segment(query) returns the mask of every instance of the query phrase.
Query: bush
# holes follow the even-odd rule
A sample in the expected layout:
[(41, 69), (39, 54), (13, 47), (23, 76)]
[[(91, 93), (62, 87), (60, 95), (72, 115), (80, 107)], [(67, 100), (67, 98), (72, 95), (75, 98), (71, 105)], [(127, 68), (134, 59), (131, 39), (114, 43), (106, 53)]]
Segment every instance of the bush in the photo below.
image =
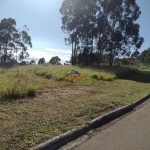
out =
[(18, 79), (11, 80), (1, 75), (0, 78), (0, 98), (7, 99), (17, 99), (27, 97), (34, 97), (35, 95), (35, 87), (34, 89), (33, 85), (31, 85), (23, 80), (23, 77), (22, 80), (24, 81), (22, 81)]
[(99, 80), (98, 75), (94, 74), (90, 77), (92, 77), (92, 79), (94, 79), (98, 80), (98, 78)]

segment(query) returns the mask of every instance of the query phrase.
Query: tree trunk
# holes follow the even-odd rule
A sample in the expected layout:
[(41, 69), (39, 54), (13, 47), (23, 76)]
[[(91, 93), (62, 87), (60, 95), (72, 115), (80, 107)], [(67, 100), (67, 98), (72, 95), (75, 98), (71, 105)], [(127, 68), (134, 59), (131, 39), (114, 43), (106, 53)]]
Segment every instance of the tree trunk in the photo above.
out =
[(6, 46), (4, 49), (4, 62), (6, 62), (7, 58), (7, 43)]
[(74, 53), (74, 65), (76, 65), (76, 53), (77, 47), (76, 49), (77, 42), (75, 40), (75, 44)]
[(109, 66), (112, 66), (113, 64), (113, 43), (111, 43), (110, 55), (109, 62)]
[(71, 57), (72, 61), (72, 65), (74, 65), (74, 56), (73, 43), (73, 39), (72, 42), (72, 59)]
[(98, 67), (100, 67), (101, 59), (102, 50), (101, 49), (101, 40), (99, 36), (98, 47)]

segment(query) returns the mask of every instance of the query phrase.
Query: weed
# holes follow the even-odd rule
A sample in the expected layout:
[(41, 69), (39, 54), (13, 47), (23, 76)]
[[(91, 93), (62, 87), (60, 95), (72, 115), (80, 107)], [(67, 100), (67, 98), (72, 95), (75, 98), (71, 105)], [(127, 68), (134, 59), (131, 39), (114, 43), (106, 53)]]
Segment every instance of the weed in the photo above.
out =
[(99, 80), (98, 75), (94, 74), (90, 77), (93, 79), (94, 79), (98, 80), (98, 78)]

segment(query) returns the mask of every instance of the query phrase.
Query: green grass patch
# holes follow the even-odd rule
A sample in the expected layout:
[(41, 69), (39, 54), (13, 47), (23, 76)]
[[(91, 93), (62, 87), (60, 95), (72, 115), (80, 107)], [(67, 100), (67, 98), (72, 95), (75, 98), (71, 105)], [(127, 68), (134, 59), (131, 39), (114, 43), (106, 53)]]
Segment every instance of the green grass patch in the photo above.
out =
[(101, 80), (112, 80), (116, 79), (116, 78), (115, 74), (114, 74), (110, 72), (109, 71), (108, 69), (107, 71), (105, 70), (94, 69), (84, 68), (68, 66), (43, 66), (45, 67), (41, 66), (43, 67), (38, 67), (35, 71), (34, 73), (38, 76), (40, 76), (44, 77), (48, 79), (52, 79), (58, 81), (62, 81), (66, 79), (66, 77), (68, 77), (71, 72), (71, 70), (76, 70), (86, 79), (91, 80), (96, 78), (93, 78), (93, 75), (95, 75), (99, 77), (95, 79), (98, 80), (96, 79)]
[(140, 71), (150, 71), (150, 66), (136, 66), (135, 68)]
[(81, 73), (81, 74), (84, 78), (84, 80), (82, 81), (73, 81), (74, 84), (83, 85), (90, 85), (97, 81), (97, 80), (112, 81), (116, 79), (116, 75), (108, 71), (104, 70), (98, 70), (93, 69), (83, 68), (68, 66), (21, 66), (23, 67), (19, 67), (5, 70), (6, 69), (0, 69), (0, 83), (1, 81), (0, 88), (0, 98), (4, 100), (7, 99), (15, 99), (27, 97), (34, 97), (36, 93), (41, 92), (45, 89), (47, 88), (51, 88), (51, 89), (57, 86), (59, 81), (59, 86), (62, 86), (70, 84), (72, 84), (65, 80), (69, 75), (71, 72), (71, 70), (76, 70)]
[[(66, 132), (74, 128), (84, 124), (98, 116), (102, 115), (115, 109), (131, 103), (149, 93), (150, 93), (150, 75), (148, 71), (142, 71), (136, 72), (129, 68), (119, 68), (115, 67), (109, 68), (102, 67), (98, 69), (93, 69), (67, 66), (27, 66), (4, 70), (0, 75), (0, 125), (0, 137), (1, 149), (5, 150), (9, 149), (16, 150), (28, 149), (56, 136)], [(70, 82), (64, 80), (72, 70), (78, 70), (85, 79), (82, 81), (78, 81)], [(126, 75), (124, 79), (118, 79), (117, 73), (122, 71), (121, 69), (130, 74), (129, 76)], [(47, 77), (49, 73), (50, 77)], [(33, 98), (28, 98), (30, 96)]]

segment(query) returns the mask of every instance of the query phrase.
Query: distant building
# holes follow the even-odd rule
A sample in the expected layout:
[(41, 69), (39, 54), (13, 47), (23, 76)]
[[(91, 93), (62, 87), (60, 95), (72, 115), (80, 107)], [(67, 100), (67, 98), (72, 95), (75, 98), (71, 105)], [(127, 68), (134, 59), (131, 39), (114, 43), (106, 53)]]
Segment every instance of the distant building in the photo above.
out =
[(72, 65), (72, 63), (66, 63), (65, 61), (64, 65)]
[(133, 60), (133, 64), (131, 65), (136, 66), (142, 66), (144, 64), (140, 61), (142, 60)]
[(130, 58), (125, 58), (125, 61), (130, 65), (134, 64), (133, 63), (133, 60)]
[(133, 60), (130, 58), (126, 58), (118, 59), (120, 58), (115, 58), (114, 61), (114, 65), (121, 65), (119, 64), (124, 65), (132, 65), (133, 64)]

